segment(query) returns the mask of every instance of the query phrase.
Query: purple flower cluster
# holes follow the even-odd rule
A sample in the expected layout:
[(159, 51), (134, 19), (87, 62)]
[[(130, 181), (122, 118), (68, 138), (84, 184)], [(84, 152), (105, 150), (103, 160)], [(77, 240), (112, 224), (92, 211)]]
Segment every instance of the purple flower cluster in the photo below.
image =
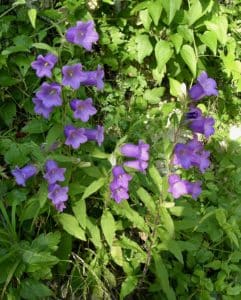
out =
[(30, 164), (31, 165), (26, 165), (25, 167), (21, 168), (17, 167), (11, 171), (11, 173), (15, 178), (17, 184), (22, 186), (26, 186), (26, 180), (33, 176), (37, 173), (37, 168), (34, 166)]
[(48, 183), (48, 197), (52, 202), (57, 210), (61, 212), (66, 208), (65, 203), (68, 199), (68, 194), (67, 196), (68, 191), (68, 187), (64, 187), (60, 186), (57, 182), (61, 182), (65, 180), (64, 174), (66, 170), (65, 168), (59, 168), (57, 163), (56, 162), (52, 160), (48, 160), (45, 165), (45, 173), (44, 177)]
[[(210, 159), (209, 161), (210, 152), (205, 150), (203, 145), (197, 138), (197, 134), (203, 134), (207, 138), (214, 134), (214, 126), (215, 120), (211, 117), (205, 117), (200, 109), (196, 107), (192, 103), (186, 115), (186, 122), (194, 137), (185, 144), (183, 143), (179, 143), (175, 145), (172, 163), (185, 169), (188, 169), (192, 167), (197, 167), (203, 174), (210, 165)], [(178, 198), (183, 195), (191, 195), (195, 200), (201, 192), (201, 181), (191, 183), (186, 180), (182, 180), (177, 174), (171, 174), (169, 177), (169, 191), (173, 196), (174, 198)], [(214, 95), (218, 96), (218, 92), (216, 89), (217, 85), (215, 79), (209, 78), (206, 72), (202, 72), (198, 79), (198, 83), (193, 86), (189, 91), (189, 94), (192, 100), (197, 101), (206, 96)]]
[[(73, 65), (67, 65), (62, 67), (62, 80), (61, 84), (53, 82), (51, 83), (45, 82), (43, 83), (33, 99), (35, 113), (40, 115), (45, 118), (49, 118), (53, 110), (53, 108), (62, 105), (62, 89), (64, 86), (68, 86), (75, 90), (79, 89), (80, 86), (95, 86), (98, 90), (102, 90), (104, 87), (104, 70), (99, 64), (96, 70), (86, 71), (82, 70), (82, 64), (78, 63)], [(92, 51), (92, 44), (98, 42), (98, 34), (95, 30), (94, 22), (92, 21), (83, 22), (79, 21), (76, 26), (68, 29), (66, 33), (66, 40), (71, 43), (83, 46), (88, 51)], [(49, 53), (45, 56), (39, 55), (36, 60), (31, 63), (32, 68), (36, 71), (36, 75), (40, 78), (45, 77), (52, 78), (52, 70), (59, 59), (53, 53)], [(90, 116), (97, 112), (88, 98), (86, 103), (79, 104), (77, 110), (80, 112), (74, 114), (74, 118), (79, 118), (85, 122), (89, 119)]]
[[(142, 141), (140, 140), (137, 145), (128, 143), (123, 145), (120, 149), (120, 151), (124, 156), (128, 157), (135, 158), (135, 160), (126, 161), (123, 166), (126, 166), (138, 170), (136, 171), (144, 172), (148, 166), (149, 154), (149, 150), (150, 146)], [(113, 179), (110, 185), (111, 197), (118, 203), (122, 202), (121, 201), (129, 198), (128, 189), (129, 182), (132, 178), (132, 176), (125, 172), (122, 166), (115, 166), (112, 170), (113, 175)]]

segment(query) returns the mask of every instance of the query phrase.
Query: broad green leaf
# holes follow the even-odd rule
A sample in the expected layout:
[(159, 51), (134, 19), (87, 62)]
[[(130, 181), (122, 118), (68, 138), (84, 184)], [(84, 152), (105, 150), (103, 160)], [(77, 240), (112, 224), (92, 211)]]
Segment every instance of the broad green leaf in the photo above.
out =
[(170, 252), (176, 257), (179, 262), (183, 264), (184, 262), (183, 263), (183, 258), (182, 254), (181, 249), (179, 246), (179, 245), (176, 241), (172, 240), (166, 240), (168, 241), (164, 241), (161, 245), (160, 243), (160, 250), (166, 250)]
[(83, 200), (87, 198), (91, 195), (97, 191), (105, 184), (105, 179), (103, 178), (101, 178), (97, 180), (92, 182), (85, 190), (84, 195), (83, 193), (82, 200)]
[(227, 32), (228, 28), (228, 24), (227, 17), (223, 15), (221, 16), (216, 16), (210, 21), (205, 21), (205, 26), (206, 24), (207, 29), (215, 33), (217, 38), (223, 46), (224, 45), (225, 45), (227, 41), (228, 37)]
[(28, 10), (28, 14), (31, 24), (33, 27), (34, 29), (36, 26), (36, 22), (37, 10), (33, 8), (32, 8)]
[(87, 217), (86, 220), (86, 227), (88, 230), (91, 237), (90, 239), (92, 242), (96, 247), (97, 248), (101, 248), (102, 246), (100, 231), (99, 227), (98, 226), (95, 222), (94, 219), (89, 218), (91, 217)]
[(135, 276), (128, 275), (124, 281), (123, 282), (121, 287), (120, 298), (122, 300), (126, 298), (131, 292), (133, 292), (137, 285), (138, 281), (137, 277)]
[(82, 228), (85, 229), (86, 227), (86, 220), (87, 216), (86, 211), (86, 204), (84, 199), (82, 199), (75, 202), (72, 208), (75, 216)]
[(80, 227), (76, 218), (71, 215), (64, 213), (62, 213), (58, 215), (57, 218), (63, 227), (66, 232), (75, 237), (81, 240), (86, 240), (84, 230)]
[(15, 7), (19, 5), (23, 5), (26, 4), (26, 0), (16, 0), (12, 5), (12, 7)]
[(156, 104), (160, 103), (161, 99), (162, 95), (163, 96), (165, 89), (164, 87), (159, 87), (157, 88), (149, 89), (144, 92), (143, 98), (151, 104)]
[(57, 232), (51, 232), (47, 234), (41, 233), (38, 237), (34, 239), (31, 245), (31, 247), (40, 251), (44, 251), (48, 250), (52, 251), (56, 251), (58, 247), (59, 242), (61, 237), (60, 232), (56, 231)]
[(146, 254), (139, 245), (139, 244), (123, 235), (117, 242), (118, 245), (125, 249), (130, 249), (140, 254), (143, 262), (146, 260)]
[(169, 60), (171, 58), (173, 54), (173, 50), (170, 43), (167, 41), (161, 40), (156, 44), (155, 49), (155, 55), (157, 63), (158, 69), (161, 72), (165, 65)]
[(55, 50), (56, 49), (52, 47), (47, 44), (43, 43), (33, 43), (32, 46), (38, 49), (45, 50), (52, 53), (57, 56), (58, 56), (58, 52)]
[(215, 33), (211, 31), (205, 31), (203, 35), (199, 36), (200, 40), (212, 51), (214, 55), (216, 55), (217, 45), (217, 37)]
[(181, 25), (177, 27), (178, 34), (180, 34), (183, 38), (185, 40), (191, 43), (194, 41), (194, 34), (192, 29), (191, 29), (186, 25)]
[(144, 203), (146, 207), (151, 213), (155, 214), (156, 212), (156, 207), (155, 203), (153, 199), (150, 195), (144, 188), (140, 187), (137, 191), (137, 194), (142, 202)]
[(149, 31), (152, 20), (149, 14), (147, 9), (140, 11), (139, 16), (142, 23), (144, 27), (147, 31)]
[(49, 127), (49, 125), (47, 121), (42, 119), (34, 119), (30, 121), (22, 128), (22, 130), (20, 131), (31, 134), (35, 134), (42, 133), (47, 131)]
[(175, 48), (177, 55), (180, 51), (180, 49), (182, 45), (183, 41), (183, 36), (181, 34), (177, 33), (170, 35), (170, 42), (171, 40)]
[(161, 14), (162, 10), (162, 6), (160, 1), (151, 1), (148, 6), (148, 11), (150, 15), (153, 20), (154, 23), (157, 27)]
[(151, 165), (148, 170), (148, 172), (153, 182), (158, 189), (161, 195), (162, 193), (162, 179), (159, 172), (154, 165)]
[(142, 34), (143, 35), (139, 35), (136, 37), (137, 51), (137, 61), (140, 63), (142, 63), (145, 57), (149, 56), (152, 52), (153, 48), (148, 35)]
[(169, 234), (170, 238), (173, 238), (175, 233), (175, 229), (173, 221), (167, 209), (163, 207), (160, 208), (160, 213), (161, 223), (162, 223)]
[(105, 238), (107, 242), (110, 247), (112, 246), (113, 240), (115, 236), (115, 229), (116, 231), (115, 221), (112, 214), (108, 211), (106, 211), (102, 214), (101, 221), (101, 227), (104, 234)]
[(199, 0), (195, 0), (191, 2), (193, 3), (192, 4), (190, 8), (187, 13), (187, 17), (189, 26), (190, 26), (194, 23), (200, 18), (201, 18), (203, 14), (202, 10), (202, 6)]
[(21, 299), (34, 300), (40, 299), (44, 299), (47, 297), (48, 297), (52, 296), (52, 292), (49, 288), (49, 287), (38, 281), (34, 279), (24, 279), (26, 280), (21, 280), (20, 293), (20, 295)]
[(7, 74), (0, 74), (0, 86), (3, 87), (7, 87), (12, 86), (18, 83), (20, 81)]
[(80, 158), (68, 156), (67, 155), (55, 154), (51, 154), (53, 155), (49, 155), (49, 158), (57, 161), (58, 162), (78, 164), (82, 163), (81, 162)]
[(191, 71), (194, 77), (196, 77), (196, 71), (197, 59), (194, 51), (192, 47), (188, 45), (184, 45), (181, 50), (180, 53), (182, 58), (187, 65)]
[(163, 7), (166, 12), (167, 16), (168, 24), (170, 24), (175, 16), (176, 12), (179, 10), (182, 3), (182, 0), (162, 0), (160, 1)]
[(116, 264), (122, 267), (123, 265), (123, 259), (122, 248), (119, 246), (114, 246), (112, 245), (110, 253), (112, 258)]
[(59, 124), (54, 124), (50, 129), (48, 132), (46, 139), (46, 143), (48, 147), (52, 145), (53, 143), (57, 142), (58, 138), (60, 138), (63, 134), (63, 126)]
[(8, 102), (10, 103), (5, 103), (1, 106), (0, 107), (0, 116), (1, 118), (7, 126), (10, 126), (12, 123), (16, 115), (16, 104), (12, 102)]
[(173, 78), (169, 77), (170, 93), (172, 95), (176, 97), (182, 97), (183, 95), (183, 91), (182, 84), (180, 82)]

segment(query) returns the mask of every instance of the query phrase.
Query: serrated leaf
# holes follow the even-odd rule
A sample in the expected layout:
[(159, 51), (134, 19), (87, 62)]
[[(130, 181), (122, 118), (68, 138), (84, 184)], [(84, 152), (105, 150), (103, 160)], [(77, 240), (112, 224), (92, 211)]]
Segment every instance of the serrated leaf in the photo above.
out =
[(167, 209), (163, 207), (161, 207), (160, 210), (160, 214), (161, 222), (169, 234), (170, 238), (173, 238), (175, 233), (175, 229), (173, 221)]
[(28, 10), (28, 13), (29, 19), (31, 23), (31, 24), (33, 27), (34, 29), (36, 26), (36, 22), (37, 10), (33, 8), (32, 8)]
[(21, 281), (20, 293), (21, 299), (34, 300), (39, 299), (43, 299), (46, 297), (52, 296), (52, 291), (47, 286), (40, 282), (34, 279), (27, 279)]
[(111, 247), (112, 245), (115, 234), (116, 227), (115, 225), (115, 221), (112, 214), (108, 211), (106, 211), (102, 214), (101, 221), (101, 227), (106, 240), (109, 246)]
[(225, 45), (227, 41), (228, 35), (227, 36), (228, 24), (227, 17), (223, 15), (221, 16), (216, 16), (210, 21), (206, 21), (205, 24), (208, 30), (209, 30), (215, 33), (217, 38), (223, 46), (224, 45)]
[(105, 184), (105, 179), (103, 178), (101, 178), (97, 180), (92, 182), (85, 190), (84, 195), (83, 193), (82, 200), (83, 200), (87, 198), (91, 195), (97, 191)]
[(216, 55), (217, 45), (217, 38), (215, 33), (211, 31), (205, 31), (207, 32), (203, 32), (205, 33), (199, 37), (202, 42), (212, 51), (214, 55)]
[(91, 239), (92, 243), (97, 247), (95, 248), (101, 248), (102, 246), (100, 231), (100, 230), (97, 224), (96, 225), (94, 219), (87, 217), (86, 220), (86, 227), (88, 230), (91, 236), (90, 241)]
[(156, 44), (155, 49), (155, 55), (157, 63), (157, 65), (159, 72), (161, 72), (165, 65), (169, 60), (172, 56), (173, 54), (173, 50), (170, 43), (167, 41), (161, 40)]
[(163, 7), (166, 12), (167, 16), (168, 24), (170, 24), (175, 16), (176, 12), (179, 10), (182, 3), (182, 0), (161, 0), (161, 3)]
[(155, 214), (156, 210), (156, 207), (153, 199), (150, 195), (145, 189), (141, 187), (137, 190), (137, 194), (141, 201), (143, 202), (146, 207), (151, 213)]
[(150, 15), (153, 20), (154, 24), (157, 26), (161, 15), (162, 10), (162, 6), (160, 1), (153, 1), (149, 3), (148, 7), (148, 11)]
[(176, 257), (178, 261), (182, 264), (184, 263), (183, 260), (182, 252), (180, 246), (179, 248), (179, 244), (176, 241), (172, 240), (166, 240), (168, 241), (164, 241), (163, 244), (160, 244), (160, 249), (161, 249), (163, 245), (163, 250), (166, 250), (170, 252)]
[(57, 218), (63, 227), (66, 232), (75, 237), (81, 240), (85, 241), (86, 239), (84, 230), (80, 227), (76, 218), (71, 215), (64, 213), (62, 213), (58, 215)]
[(46, 143), (48, 147), (50, 146), (58, 140), (58, 138), (62, 136), (63, 134), (63, 126), (59, 124), (54, 124), (50, 129), (48, 132), (46, 139)]
[(123, 282), (121, 287), (120, 298), (122, 300), (132, 292), (133, 292), (137, 285), (138, 281), (137, 277), (133, 276), (129, 276), (131, 275), (127, 276), (125, 280)]
[(44, 251), (48, 250), (52, 251), (56, 251), (61, 237), (60, 232), (56, 231), (57, 232), (51, 232), (47, 234), (40, 234), (37, 238), (33, 240), (31, 247), (36, 249), (40, 251)]
[(82, 228), (85, 229), (86, 227), (86, 220), (87, 216), (86, 211), (86, 204), (84, 199), (82, 199), (80, 200), (75, 202), (72, 208), (75, 216)]
[(156, 88), (145, 90), (143, 97), (147, 102), (148, 100), (148, 103), (152, 104), (156, 104), (160, 102), (161, 101), (161, 97), (163, 96), (165, 89), (164, 87), (159, 87), (157, 88)]
[(140, 63), (142, 63), (145, 57), (149, 56), (152, 52), (153, 48), (148, 35), (142, 34), (143, 35), (139, 35), (136, 37), (137, 51), (137, 61)]
[(182, 58), (187, 65), (191, 71), (194, 77), (196, 77), (196, 71), (197, 59), (194, 51), (192, 47), (188, 45), (184, 45), (181, 50), (180, 53)]

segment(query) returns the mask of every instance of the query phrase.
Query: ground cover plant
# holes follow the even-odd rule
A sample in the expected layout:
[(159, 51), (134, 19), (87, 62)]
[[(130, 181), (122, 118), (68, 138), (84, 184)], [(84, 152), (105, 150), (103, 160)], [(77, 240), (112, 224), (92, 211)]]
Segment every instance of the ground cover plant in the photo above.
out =
[(0, 143), (0, 299), (148, 299), (241, 299), (241, 253), (240, 249), (241, 183), (241, 114), (240, 8), (240, 1), (189, 0), (149, 0), (145, 1), (79, 0), (47, 1), (20, 0), (16, 1), (0, 1), (0, 86), (0, 126), (1, 130)]

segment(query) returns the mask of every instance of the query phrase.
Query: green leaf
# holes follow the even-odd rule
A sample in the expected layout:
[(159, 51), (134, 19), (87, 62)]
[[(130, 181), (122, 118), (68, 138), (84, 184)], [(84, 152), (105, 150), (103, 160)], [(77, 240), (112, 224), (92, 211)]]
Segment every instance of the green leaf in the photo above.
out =
[(170, 42), (171, 40), (175, 48), (177, 55), (180, 51), (180, 49), (182, 45), (183, 41), (183, 36), (181, 34), (177, 33), (170, 35)]
[(100, 230), (97, 224), (95, 224), (95, 220), (89, 217), (87, 217), (86, 220), (86, 226), (91, 236), (90, 240), (91, 240), (96, 247), (97, 248), (102, 248), (102, 244), (101, 239)]
[(216, 55), (217, 45), (217, 37), (215, 33), (211, 31), (205, 31), (203, 35), (199, 36), (200, 40), (212, 51), (214, 55)]
[(156, 207), (155, 203), (153, 199), (150, 195), (144, 188), (140, 187), (137, 191), (137, 194), (140, 199), (145, 205), (148, 210), (152, 213), (155, 214), (156, 212)]
[(47, 44), (43, 43), (33, 43), (32, 46), (38, 49), (45, 50), (52, 53), (57, 56), (58, 56), (58, 52), (55, 50), (56, 49), (52, 47)]
[(140, 11), (139, 16), (142, 23), (144, 27), (147, 31), (149, 31), (152, 20), (151, 17), (150, 17), (147, 9)]
[(9, 126), (11, 125), (16, 115), (16, 104), (12, 102), (8, 102), (10, 103), (4, 103), (0, 108), (0, 116), (6, 125)]
[(107, 242), (110, 247), (112, 246), (113, 240), (115, 236), (115, 229), (116, 231), (115, 221), (112, 214), (108, 211), (105, 211), (102, 215), (101, 220), (101, 224), (102, 230), (104, 234), (105, 238)]
[(148, 35), (142, 34), (143, 35), (139, 35), (136, 37), (137, 51), (137, 61), (140, 63), (142, 63), (145, 57), (149, 56), (152, 52), (153, 48)]
[(15, 7), (19, 5), (23, 5), (26, 4), (26, 0), (16, 0), (12, 5), (12, 7)]
[(159, 172), (154, 165), (151, 165), (148, 170), (150, 176), (153, 182), (159, 191), (160, 194), (162, 194), (162, 179)]
[(220, 42), (223, 46), (224, 45), (227, 43), (228, 35), (227, 36), (228, 24), (227, 17), (223, 15), (221, 16), (216, 16), (210, 21), (206, 21), (205, 24), (208, 30), (209, 30), (215, 33), (217, 38)]
[(178, 81), (177, 80), (170, 77), (169, 77), (170, 93), (172, 95), (176, 97), (182, 97), (183, 95), (183, 93), (182, 84)]
[(201, 18), (203, 14), (202, 10), (202, 6), (199, 0), (193, 0), (190, 8), (187, 13), (187, 18), (189, 26), (190, 26), (194, 23), (200, 18)]
[(162, 95), (163, 96), (165, 89), (164, 87), (159, 87), (157, 88), (149, 89), (145, 91), (143, 96), (144, 100), (148, 101), (148, 103), (152, 104), (156, 104), (160, 103), (161, 99)]
[(28, 10), (28, 14), (31, 24), (33, 27), (34, 29), (36, 25), (36, 22), (37, 10), (33, 8), (32, 8)]
[(171, 58), (173, 54), (173, 50), (170, 43), (167, 41), (161, 40), (156, 44), (155, 49), (155, 55), (157, 63), (158, 69), (161, 72), (165, 65), (169, 60)]
[(160, 1), (153, 1), (149, 3), (148, 7), (148, 11), (150, 15), (153, 20), (154, 24), (157, 26), (161, 15), (162, 10), (162, 6)]
[(168, 24), (170, 24), (175, 16), (176, 12), (179, 10), (182, 3), (182, 0), (162, 0), (160, 1), (163, 7), (166, 12), (167, 16)]
[(58, 140), (58, 138), (60, 138), (63, 134), (63, 126), (59, 124), (54, 124), (50, 129), (48, 132), (46, 139), (46, 143), (48, 147), (50, 146)]
[(137, 285), (138, 281), (137, 277), (135, 276), (129, 276), (131, 275), (127, 276), (125, 280), (123, 282), (121, 286), (120, 299), (122, 300), (132, 292), (133, 292)]
[(52, 292), (47, 286), (40, 282), (34, 279), (27, 279), (21, 281), (20, 292), (21, 299), (33, 300), (38, 299), (45, 299), (43, 298), (48, 297), (52, 296)]
[(168, 241), (164, 241), (163, 244), (160, 244), (160, 249), (166, 250), (170, 252), (176, 257), (178, 261), (182, 264), (184, 263), (182, 254), (181, 249), (179, 246), (179, 245), (176, 241), (172, 240), (166, 240)]
[(123, 265), (123, 259), (122, 248), (119, 246), (114, 246), (112, 245), (110, 253), (112, 258), (116, 264), (122, 267)]
[(175, 233), (175, 229), (173, 221), (167, 209), (163, 207), (160, 208), (160, 213), (161, 221), (165, 228), (169, 234), (170, 238), (173, 238)]
[(18, 83), (20, 81), (16, 79), (11, 76), (10, 76), (7, 74), (0, 74), (0, 86), (3, 87), (7, 87), (12, 86)]
[(84, 230), (80, 227), (76, 218), (71, 215), (64, 213), (62, 213), (58, 215), (57, 218), (63, 227), (66, 232), (75, 237), (81, 240), (85, 241), (86, 239)]
[(56, 251), (61, 237), (60, 232), (56, 231), (57, 232), (51, 232), (47, 234), (41, 234), (35, 239), (33, 241), (31, 245), (31, 247), (36, 249), (40, 251), (44, 251), (48, 250), (52, 251)]
[(82, 228), (85, 229), (86, 227), (86, 220), (87, 216), (86, 209), (86, 204), (84, 199), (82, 199), (74, 203), (74, 206), (72, 208), (75, 216)]
[(196, 71), (197, 59), (194, 51), (192, 47), (188, 45), (184, 45), (181, 50), (180, 53), (182, 58), (187, 65), (191, 71), (194, 77), (196, 77)]
[(20, 131), (31, 134), (35, 134), (42, 133), (47, 131), (49, 127), (49, 125), (47, 121), (42, 119), (34, 119), (30, 121), (22, 128), (22, 130)]
[(105, 179), (103, 178), (101, 178), (97, 180), (92, 182), (85, 190), (84, 195), (83, 193), (82, 200), (83, 200), (87, 198), (91, 195), (95, 193), (97, 191), (105, 184)]

